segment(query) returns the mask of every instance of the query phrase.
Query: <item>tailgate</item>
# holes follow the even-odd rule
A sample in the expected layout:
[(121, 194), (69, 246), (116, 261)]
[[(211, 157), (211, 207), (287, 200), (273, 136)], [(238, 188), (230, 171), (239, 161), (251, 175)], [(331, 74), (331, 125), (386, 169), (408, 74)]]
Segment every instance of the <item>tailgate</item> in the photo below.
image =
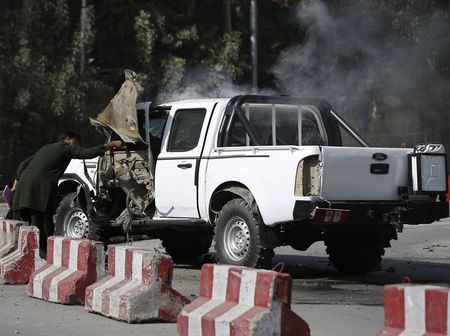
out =
[(330, 201), (392, 201), (399, 200), (398, 187), (406, 187), (408, 184), (408, 154), (413, 152), (413, 149), (407, 148), (378, 148), (356, 147), (322, 147), (322, 165), (321, 196)]

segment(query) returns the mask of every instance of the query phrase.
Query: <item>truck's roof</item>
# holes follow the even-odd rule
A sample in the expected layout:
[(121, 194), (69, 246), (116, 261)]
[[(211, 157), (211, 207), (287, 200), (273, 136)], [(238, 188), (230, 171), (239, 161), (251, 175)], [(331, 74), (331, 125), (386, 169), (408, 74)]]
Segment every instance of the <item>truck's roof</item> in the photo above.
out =
[(201, 98), (197, 99), (190, 99), (177, 101), (173, 101), (157, 105), (160, 106), (171, 106), (177, 104), (194, 103), (192, 102), (199, 103), (210, 103), (221, 102), (226, 103), (232, 98)]

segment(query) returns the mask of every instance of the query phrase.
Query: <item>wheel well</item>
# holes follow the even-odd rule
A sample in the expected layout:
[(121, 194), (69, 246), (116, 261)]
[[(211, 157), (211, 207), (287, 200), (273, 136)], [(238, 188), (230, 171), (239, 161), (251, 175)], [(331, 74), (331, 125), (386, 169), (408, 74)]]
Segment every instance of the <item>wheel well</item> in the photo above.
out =
[(248, 205), (252, 207), (256, 207), (256, 202), (254, 197), (248, 188), (244, 184), (237, 182), (227, 182), (217, 187), (213, 193), (210, 202), (209, 211), (209, 215), (211, 223), (214, 223), (216, 217), (224, 205), (228, 202), (233, 199), (240, 198), (244, 200)]
[(78, 182), (70, 180), (65, 180), (67, 181), (64, 181), (58, 185), (58, 191), (59, 195), (61, 198), (72, 192), (76, 192), (78, 187), (81, 185)]
[(80, 203), (85, 210), (86, 206), (86, 201), (85, 197), (84, 188), (76, 181), (71, 180), (67, 180), (65, 181), (64, 181), (58, 185), (58, 201), (59, 203), (62, 199), (64, 197), (70, 193), (74, 192), (78, 192), (78, 196)]
[(259, 231), (262, 247), (267, 248), (273, 248), (281, 245), (282, 243), (279, 226), (275, 227), (269, 227), (265, 225), (259, 211), (257, 203), (251, 191), (243, 184), (236, 182), (228, 182), (217, 187), (211, 197), (209, 211), (210, 223), (215, 223), (217, 216), (224, 205), (228, 202), (233, 199), (239, 198), (245, 201), (250, 207), (258, 219)]

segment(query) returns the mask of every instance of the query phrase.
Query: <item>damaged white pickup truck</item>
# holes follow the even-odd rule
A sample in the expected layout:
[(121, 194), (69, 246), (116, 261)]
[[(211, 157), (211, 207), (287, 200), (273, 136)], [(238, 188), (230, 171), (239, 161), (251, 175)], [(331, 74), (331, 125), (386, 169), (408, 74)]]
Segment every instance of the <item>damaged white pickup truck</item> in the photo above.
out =
[[(438, 144), (419, 145), (414, 148), (372, 148), (323, 100), (251, 95), (244, 95), (226, 99), (211, 99), (180, 101), (154, 106), (149, 103), (139, 103), (135, 111), (119, 117), (122, 126), (113, 125), (114, 120), (99, 116), (97, 124), (110, 139), (122, 138), (126, 144), (122, 149), (112, 151), (100, 158), (95, 192), (90, 192), (86, 182), (65, 180), (66, 195), (57, 214), (57, 232), (67, 234), (69, 225), (84, 225), (93, 238), (105, 239), (128, 231), (160, 238), (167, 251), (177, 262), (192, 259), (207, 252), (214, 238), (219, 263), (263, 267), (270, 266), (274, 247), (288, 245), (298, 250), (305, 250), (316, 241), (324, 240), (332, 264), (342, 272), (365, 273), (378, 268), (385, 249), (402, 229), (403, 224), (426, 224), (448, 216), (446, 157), (444, 147)], [(75, 216), (76, 210), (86, 215), (85, 219)]]

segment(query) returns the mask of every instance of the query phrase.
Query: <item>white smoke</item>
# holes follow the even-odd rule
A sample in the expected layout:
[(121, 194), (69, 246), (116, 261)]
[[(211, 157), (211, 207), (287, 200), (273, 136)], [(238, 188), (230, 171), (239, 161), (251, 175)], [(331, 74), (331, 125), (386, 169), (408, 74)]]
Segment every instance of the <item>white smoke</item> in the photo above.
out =
[(392, 29), (395, 20), (388, 8), (381, 9), (368, 1), (355, 1), (347, 3), (342, 9), (333, 9), (323, 1), (313, 1), (304, 6), (299, 6), (297, 13), (298, 21), (306, 30), (305, 40), (303, 44), (290, 47), (281, 54), (279, 60), (273, 69), (281, 91), (294, 96), (320, 97), (328, 100), (360, 129), (364, 133), (376, 139), (382, 137), (382, 144), (397, 145), (401, 137), (388, 139), (381, 134), (402, 133), (403, 139), (411, 141), (423, 140), (433, 132), (436, 138), (441, 137), (434, 126), (429, 127), (430, 120), (440, 127), (439, 121), (443, 112), (438, 111), (443, 107), (436, 96), (449, 96), (448, 85), (434, 68), (434, 61), (445, 43), (448, 51), (449, 44), (450, 28), (443, 14), (438, 12), (431, 13), (421, 21), (411, 23), (407, 38), (399, 34)]
[(212, 69), (205, 67), (192, 67), (185, 70), (182, 82), (174, 89), (166, 92), (162, 92), (159, 97), (159, 101), (171, 101), (188, 99), (209, 98), (230, 98), (237, 95), (245, 94), (251, 92), (250, 86), (240, 85), (240, 86), (233, 84), (232, 80), (227, 75), (222, 72), (216, 72)]

